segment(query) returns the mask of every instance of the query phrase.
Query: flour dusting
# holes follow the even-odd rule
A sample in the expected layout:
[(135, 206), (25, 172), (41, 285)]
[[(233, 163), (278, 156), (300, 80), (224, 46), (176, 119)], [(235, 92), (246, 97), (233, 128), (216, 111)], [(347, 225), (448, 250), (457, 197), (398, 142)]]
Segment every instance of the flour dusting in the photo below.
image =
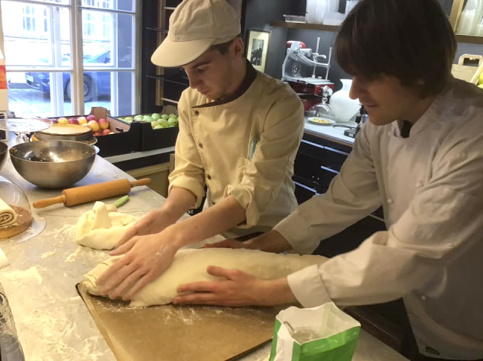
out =
[(39, 256), (43, 259), (47, 258), (48, 257), (53, 256), (55, 253), (55, 251), (48, 251), (50, 252), (46, 252), (40, 255), (42, 256)]

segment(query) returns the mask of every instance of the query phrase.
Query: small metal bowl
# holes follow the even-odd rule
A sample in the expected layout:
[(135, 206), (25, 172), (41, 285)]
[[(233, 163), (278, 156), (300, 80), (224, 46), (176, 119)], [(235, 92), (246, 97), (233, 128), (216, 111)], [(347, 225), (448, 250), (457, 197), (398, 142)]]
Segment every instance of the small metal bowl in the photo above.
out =
[(40, 187), (47, 188), (63, 188), (72, 185), (87, 175), (93, 164), (96, 152), (93, 146), (80, 142), (63, 140), (49, 141), (40, 141), (21, 143), (10, 148), (10, 157), (13, 165), (17, 172), (26, 180)]

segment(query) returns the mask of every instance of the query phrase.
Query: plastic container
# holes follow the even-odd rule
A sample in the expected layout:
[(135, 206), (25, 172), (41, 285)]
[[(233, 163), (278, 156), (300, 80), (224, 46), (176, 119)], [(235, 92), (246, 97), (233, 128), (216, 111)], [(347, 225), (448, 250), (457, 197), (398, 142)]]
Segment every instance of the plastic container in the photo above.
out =
[(318, 0), (306, 0), (306, 19), (307, 23), (316, 23), (316, 12), (317, 4)]
[(345, 15), (347, 16), (357, 4), (360, 1), (356, 0), (347, 0), (346, 2)]
[(468, 0), (467, 4), (461, 14), (456, 33), (463, 35), (479, 35), (480, 28), (479, 25), (481, 23), (483, 15), (483, 0)]
[(24, 361), (25, 359), (21, 345), (18, 339), (13, 317), (7, 299), (1, 286), (0, 287), (0, 360), (5, 361)]

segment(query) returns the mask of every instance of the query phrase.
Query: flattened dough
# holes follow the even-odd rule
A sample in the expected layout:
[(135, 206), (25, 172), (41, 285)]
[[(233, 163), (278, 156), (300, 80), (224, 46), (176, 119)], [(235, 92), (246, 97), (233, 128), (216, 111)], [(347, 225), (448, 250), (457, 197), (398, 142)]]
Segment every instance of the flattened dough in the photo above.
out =
[(112, 249), (119, 240), (129, 225), (133, 224), (138, 218), (131, 215), (116, 212), (116, 208), (112, 206), (108, 206), (102, 202), (95, 202), (93, 209), (82, 214), (77, 223), (76, 228), (76, 233), (75, 238), (76, 242), (82, 245), (96, 249)]
[[(177, 294), (177, 289), (180, 285), (193, 282), (214, 280), (215, 278), (206, 272), (207, 266), (214, 265), (231, 269), (240, 269), (262, 279), (273, 279), (282, 277), (311, 265), (323, 263), (327, 258), (320, 256), (286, 254), (288, 255), (270, 253), (254, 250), (236, 249), (208, 248), (206, 249), (186, 249), (178, 251), (171, 266), (158, 278), (149, 284), (134, 297), (131, 302), (131, 306), (140, 306), (161, 305), (170, 303)], [(84, 284), (90, 294), (99, 295), (99, 291), (96, 286), (96, 281), (119, 257), (112, 257), (101, 263), (85, 275)]]

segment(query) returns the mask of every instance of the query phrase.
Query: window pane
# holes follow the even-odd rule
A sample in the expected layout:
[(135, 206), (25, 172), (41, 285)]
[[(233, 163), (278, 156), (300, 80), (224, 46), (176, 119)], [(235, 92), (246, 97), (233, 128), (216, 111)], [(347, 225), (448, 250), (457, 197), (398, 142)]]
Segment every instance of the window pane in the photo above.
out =
[[(15, 112), (16, 116), (20, 117), (41, 116), (53, 116), (68, 115), (72, 114), (72, 109), (71, 102), (63, 102), (70, 76), (70, 73), (25, 72), (25, 83), (22, 85), (18, 83), (10, 84), (9, 89), (9, 109)], [(60, 101), (55, 102), (51, 101), (51, 97), (60, 97)], [(12, 73), (18, 76), (22, 73)]]
[(135, 11), (135, 1), (131, 0), (82, 0), (82, 6), (89, 7), (97, 8), (110, 9), (128, 11)]
[(118, 72), (114, 71), (110, 72), (88, 71), (84, 71), (84, 85), (85, 111), (87, 115), (93, 106), (101, 106), (109, 109), (113, 116), (131, 114), (135, 113), (134, 100), (134, 72)]
[(89, 10), (83, 10), (82, 14), (83, 20), (83, 41), (84, 67), (102, 67), (125, 68), (133, 68), (135, 63), (133, 50), (135, 42), (134, 16), (114, 13), (110, 14), (105, 12)]
[(4, 41), (6, 62), (7, 66), (16, 67), (38, 66), (58, 68), (71, 66), (70, 53), (70, 10), (66, 8), (11, 2), (3, 2), (2, 7), (2, 18), (4, 33)]

